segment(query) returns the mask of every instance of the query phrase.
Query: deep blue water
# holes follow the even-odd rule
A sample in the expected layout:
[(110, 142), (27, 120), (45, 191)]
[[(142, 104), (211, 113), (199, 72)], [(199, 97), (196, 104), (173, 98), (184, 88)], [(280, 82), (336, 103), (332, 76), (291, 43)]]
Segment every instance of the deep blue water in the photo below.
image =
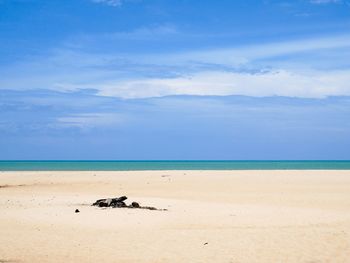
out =
[(141, 170), (322, 170), (350, 170), (350, 161), (0, 161), (0, 171), (99, 171), (118, 171)]

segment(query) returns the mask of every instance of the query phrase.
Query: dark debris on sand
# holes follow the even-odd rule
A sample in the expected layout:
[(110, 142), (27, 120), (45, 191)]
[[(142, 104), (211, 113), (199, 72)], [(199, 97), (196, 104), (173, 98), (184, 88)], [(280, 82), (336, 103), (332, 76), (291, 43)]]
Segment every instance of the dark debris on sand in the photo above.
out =
[(132, 203), (128, 205), (124, 202), (128, 199), (127, 198), (126, 196), (122, 196), (120, 197), (112, 198), (100, 199), (95, 201), (92, 205), (93, 206), (103, 207), (120, 208), (142, 209), (153, 210), (163, 211), (167, 211), (167, 209), (158, 209), (154, 207), (146, 206), (142, 206), (137, 202), (132, 202)]

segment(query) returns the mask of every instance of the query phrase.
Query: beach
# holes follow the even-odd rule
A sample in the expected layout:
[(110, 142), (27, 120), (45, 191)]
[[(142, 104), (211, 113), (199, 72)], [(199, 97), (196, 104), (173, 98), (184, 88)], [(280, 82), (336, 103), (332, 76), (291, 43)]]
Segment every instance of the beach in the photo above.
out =
[[(350, 262), (350, 170), (252, 170), (238, 171), (50, 171), (0, 172), (0, 262), (118, 262), (122, 263), (211, 262), (222, 263), (287, 262), (324, 263)], [(166, 211), (120, 208), (102, 208), (91, 206), (96, 199), (126, 195), (128, 204), (135, 200), (145, 206), (152, 206)]]

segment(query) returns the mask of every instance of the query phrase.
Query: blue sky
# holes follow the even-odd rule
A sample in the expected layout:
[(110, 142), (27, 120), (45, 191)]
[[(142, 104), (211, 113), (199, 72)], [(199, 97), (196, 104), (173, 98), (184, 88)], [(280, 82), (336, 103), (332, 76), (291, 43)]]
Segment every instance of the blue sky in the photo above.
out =
[(274, 0), (217, 1), (173, 0), (0, 0), (0, 159), (350, 159), (350, 18), (350, 0)]

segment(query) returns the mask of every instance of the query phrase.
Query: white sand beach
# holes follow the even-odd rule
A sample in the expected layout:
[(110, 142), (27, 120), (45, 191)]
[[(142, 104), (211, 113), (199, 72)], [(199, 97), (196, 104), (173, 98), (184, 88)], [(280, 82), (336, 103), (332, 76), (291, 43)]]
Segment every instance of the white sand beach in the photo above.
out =
[[(0, 262), (78, 262), (159, 263), (164, 262), (237, 263), (272, 262), (325, 263), (350, 262), (350, 171), (157, 171), (102, 172), (0, 172)], [(155, 211), (121, 208), (100, 208), (90, 206), (96, 199), (127, 195), (127, 202), (136, 201), (143, 205), (155, 206), (169, 211)], [(75, 213), (75, 209), (79, 209), (81, 213)]]

